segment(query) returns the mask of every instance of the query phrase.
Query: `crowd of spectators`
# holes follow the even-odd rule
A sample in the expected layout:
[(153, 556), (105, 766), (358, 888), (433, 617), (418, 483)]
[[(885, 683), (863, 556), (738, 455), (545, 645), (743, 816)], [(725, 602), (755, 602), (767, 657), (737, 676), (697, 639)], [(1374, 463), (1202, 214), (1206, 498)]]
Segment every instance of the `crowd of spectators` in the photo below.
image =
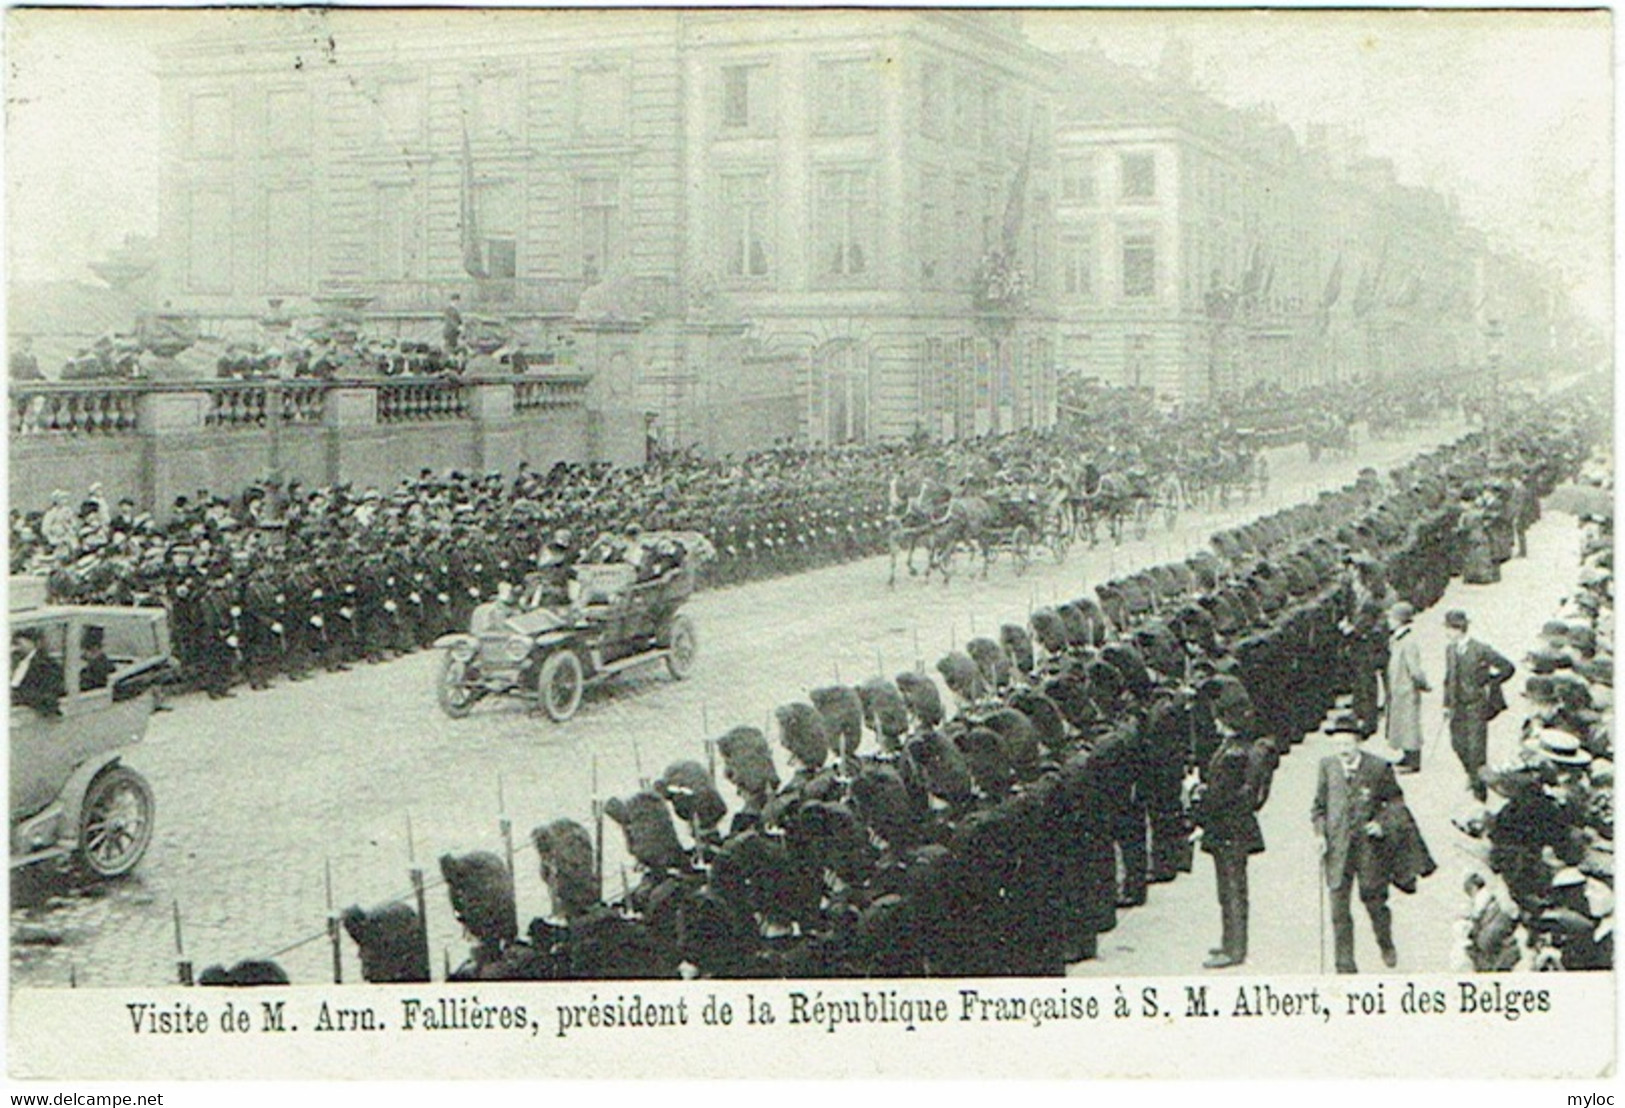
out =
[(1614, 636), (1612, 480), (1611, 457), (1598, 457), (1587, 467), (1581, 488), (1589, 489), (1597, 508), (1582, 513), (1581, 558), (1574, 587), (1559, 612), (1542, 626), (1536, 645), (1525, 658), (1524, 713), (1516, 755), (1488, 771), (1490, 805), (1461, 818), (1457, 824), (1475, 840), (1474, 862), (1465, 881), (1469, 905), (1456, 931), (1456, 968), (1481, 971), (1610, 969), (1613, 965), (1614, 877), (1613, 640)]

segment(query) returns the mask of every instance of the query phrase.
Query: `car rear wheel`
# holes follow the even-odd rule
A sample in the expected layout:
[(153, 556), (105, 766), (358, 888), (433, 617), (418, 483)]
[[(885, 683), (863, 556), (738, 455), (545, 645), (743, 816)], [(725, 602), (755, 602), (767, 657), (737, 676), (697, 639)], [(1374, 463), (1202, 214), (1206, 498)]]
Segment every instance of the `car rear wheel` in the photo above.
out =
[(454, 719), (461, 719), (468, 715), (478, 697), (466, 682), (469, 664), (458, 659), (448, 651), (445, 656), (437, 688), (438, 703), (447, 716)]
[(542, 707), (549, 717), (556, 722), (563, 722), (573, 717), (581, 701), (584, 681), (583, 669), (579, 657), (570, 649), (561, 649), (545, 658), (538, 675), (538, 691)]
[(697, 656), (698, 644), (697, 635), (692, 621), (686, 617), (679, 617), (673, 621), (670, 633), (670, 647), (666, 659), (668, 669), (673, 679), (684, 680), (691, 674)]
[(101, 879), (125, 875), (140, 862), (152, 838), (155, 803), (150, 786), (141, 775), (125, 766), (118, 765), (109, 768), (95, 778), (85, 796), (80, 820), (78, 859), (89, 872)]

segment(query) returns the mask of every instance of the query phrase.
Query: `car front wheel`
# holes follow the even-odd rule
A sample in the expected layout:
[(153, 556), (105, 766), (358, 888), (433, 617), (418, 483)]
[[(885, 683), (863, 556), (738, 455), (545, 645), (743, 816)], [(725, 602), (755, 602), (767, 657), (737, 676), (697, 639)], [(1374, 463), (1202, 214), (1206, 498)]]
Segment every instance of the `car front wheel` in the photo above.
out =
[(570, 649), (561, 649), (545, 658), (538, 675), (538, 690), (542, 706), (550, 718), (556, 722), (563, 722), (573, 717), (581, 701), (584, 681), (582, 665), (578, 656)]

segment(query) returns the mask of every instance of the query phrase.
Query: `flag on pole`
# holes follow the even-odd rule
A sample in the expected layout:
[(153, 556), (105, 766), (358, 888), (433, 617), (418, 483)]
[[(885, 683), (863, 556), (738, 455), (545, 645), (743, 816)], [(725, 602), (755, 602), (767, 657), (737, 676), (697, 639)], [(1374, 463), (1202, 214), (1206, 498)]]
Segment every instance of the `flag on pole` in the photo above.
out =
[(485, 276), (478, 226), (475, 177), (466, 110), (462, 118), (461, 149), (460, 232), (463, 268), (470, 277), (481, 278)]
[(1034, 139), (1034, 129), (1030, 121), (1025, 151), (1021, 163), (1013, 180), (1005, 211), (1003, 227), (1003, 247), (1008, 257), (1015, 257), (1024, 218), (1025, 200), (1030, 172)]
[(1344, 256), (1340, 253), (1337, 257), (1331, 270), (1322, 300), (1322, 308), (1328, 310), (1338, 302), (1342, 289), (1344, 265)]

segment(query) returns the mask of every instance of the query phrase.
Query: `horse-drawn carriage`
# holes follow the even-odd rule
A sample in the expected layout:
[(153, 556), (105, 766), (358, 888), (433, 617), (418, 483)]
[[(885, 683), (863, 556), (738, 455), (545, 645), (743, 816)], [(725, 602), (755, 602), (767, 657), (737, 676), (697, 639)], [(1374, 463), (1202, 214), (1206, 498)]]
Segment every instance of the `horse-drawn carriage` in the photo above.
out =
[(634, 667), (663, 661), (673, 678), (686, 679), (694, 664), (699, 643), (693, 622), (678, 611), (696, 589), (698, 569), (715, 555), (707, 538), (694, 532), (652, 532), (641, 536), (642, 555), (629, 560), (612, 540), (599, 540), (573, 570), (568, 604), (522, 609), (508, 595), (474, 609), (469, 633), (442, 636), (434, 645), (445, 652), (437, 687), (439, 705), (452, 718), (464, 718), (481, 699), (508, 694), (531, 702), (555, 721), (569, 720), (579, 707), (584, 689)]
[(956, 492), (929, 480), (922, 482), (916, 497), (904, 500), (893, 485), (891, 504), (891, 584), (895, 584), (898, 554), (906, 551), (906, 565), (911, 576), (918, 573), (913, 563), (915, 548), (923, 544), (927, 553), (926, 576), (939, 571), (946, 583), (958, 553), (967, 551), (982, 558), (984, 578), (999, 555), (1008, 553), (1018, 574), (1025, 571), (1037, 551), (1046, 551), (1058, 562), (1064, 561), (1072, 540), (1063, 488), (1023, 474), (1014, 474), (982, 491), (966, 485)]

